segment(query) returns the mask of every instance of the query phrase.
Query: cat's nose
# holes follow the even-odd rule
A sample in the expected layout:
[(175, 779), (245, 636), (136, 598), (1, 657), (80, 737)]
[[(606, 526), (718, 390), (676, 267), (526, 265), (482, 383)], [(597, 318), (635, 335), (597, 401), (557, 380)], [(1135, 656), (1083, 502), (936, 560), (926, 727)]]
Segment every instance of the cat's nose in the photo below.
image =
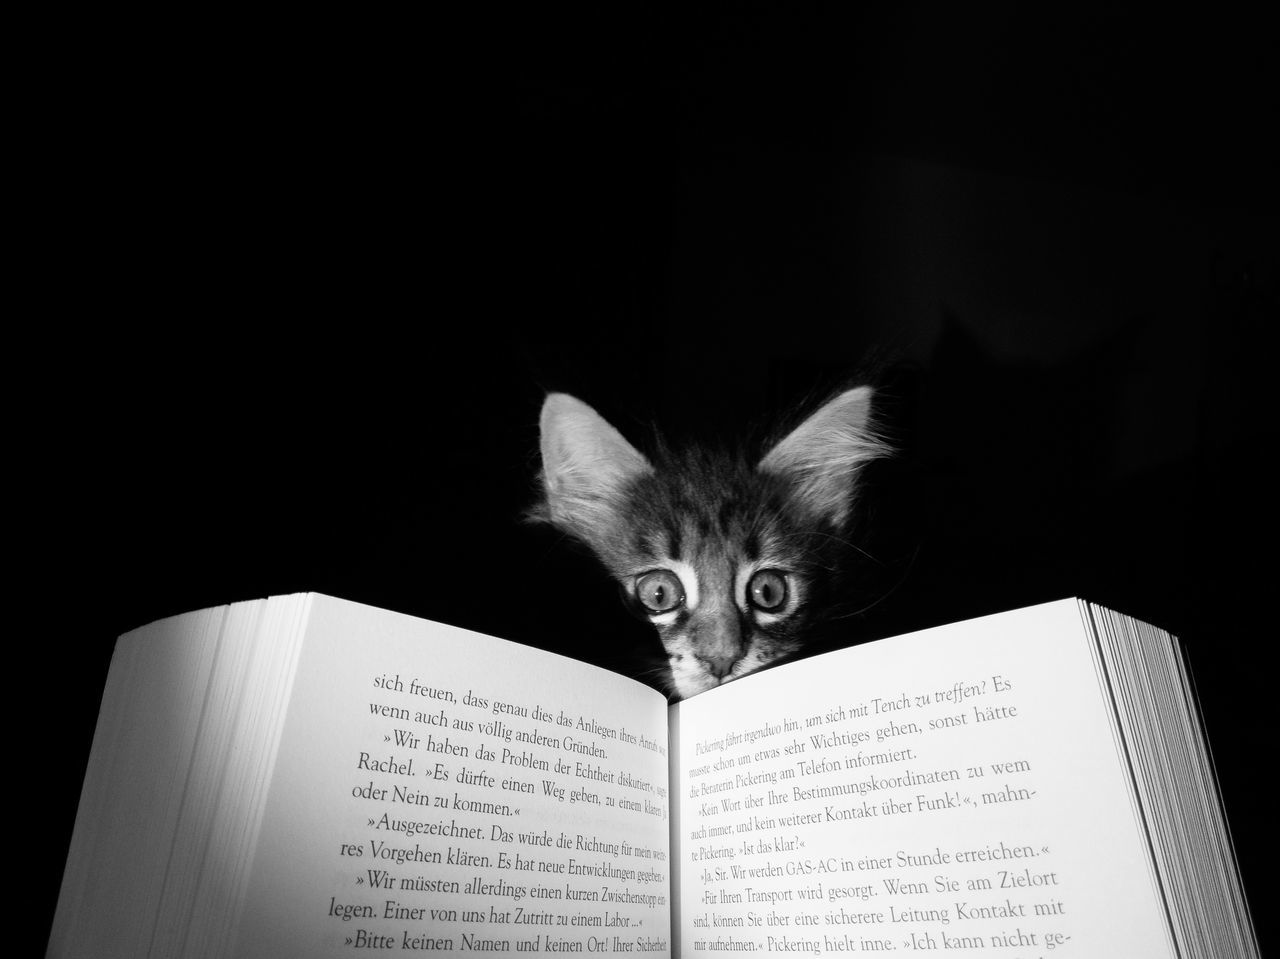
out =
[(736, 652), (727, 652), (729, 653), (699, 655), (697, 658), (716, 679), (720, 680), (729, 674), (740, 657)]

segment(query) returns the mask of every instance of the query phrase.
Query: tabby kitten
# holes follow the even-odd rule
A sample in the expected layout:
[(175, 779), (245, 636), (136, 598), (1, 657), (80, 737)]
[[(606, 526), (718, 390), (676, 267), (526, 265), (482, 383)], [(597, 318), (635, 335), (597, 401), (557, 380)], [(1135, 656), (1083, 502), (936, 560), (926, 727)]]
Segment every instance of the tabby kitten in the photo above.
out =
[(837, 395), (769, 449), (757, 462), (705, 449), (660, 452), (651, 462), (587, 404), (561, 392), (548, 395), (541, 410), (542, 481), (545, 499), (534, 514), (587, 545), (618, 581), (627, 602), (655, 626), (668, 657), (673, 694), (682, 699), (740, 677), (794, 652), (830, 602), (849, 526), (856, 473), (887, 449), (870, 428), (871, 390), (863, 386)]

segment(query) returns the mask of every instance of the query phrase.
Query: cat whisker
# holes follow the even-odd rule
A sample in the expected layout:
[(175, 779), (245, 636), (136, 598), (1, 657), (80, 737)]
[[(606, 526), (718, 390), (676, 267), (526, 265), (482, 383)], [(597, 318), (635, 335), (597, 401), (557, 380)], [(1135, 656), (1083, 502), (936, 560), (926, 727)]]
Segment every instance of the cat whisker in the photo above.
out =
[(826, 531), (806, 531), (786, 534), (778, 538), (784, 541), (790, 539), (819, 537), (833, 541), (852, 551), (859, 553), (877, 565), (884, 566), (883, 562), (851, 540)]
[(918, 546), (913, 552), (910, 559), (904, 568), (902, 575), (877, 598), (859, 609), (849, 613), (833, 615), (826, 618), (831, 621), (852, 618), (862, 614), (880, 604), (899, 589), (906, 580), (920, 553), (920, 549)]

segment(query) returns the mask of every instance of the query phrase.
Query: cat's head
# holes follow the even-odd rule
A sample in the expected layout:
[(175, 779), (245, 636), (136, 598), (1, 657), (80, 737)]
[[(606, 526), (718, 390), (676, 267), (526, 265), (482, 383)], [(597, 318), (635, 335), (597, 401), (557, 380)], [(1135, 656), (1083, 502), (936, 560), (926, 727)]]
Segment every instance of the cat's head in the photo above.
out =
[(628, 604), (654, 624), (668, 658), (674, 693), (682, 699), (750, 673), (799, 649), (807, 629), (829, 604), (833, 575), (845, 550), (857, 471), (887, 449), (870, 428), (871, 389), (862, 387), (838, 394), (755, 460), (704, 449), (656, 452), (651, 461), (588, 405), (564, 393), (548, 395), (541, 413), (542, 480), (545, 498), (534, 514), (589, 546), (617, 580)]

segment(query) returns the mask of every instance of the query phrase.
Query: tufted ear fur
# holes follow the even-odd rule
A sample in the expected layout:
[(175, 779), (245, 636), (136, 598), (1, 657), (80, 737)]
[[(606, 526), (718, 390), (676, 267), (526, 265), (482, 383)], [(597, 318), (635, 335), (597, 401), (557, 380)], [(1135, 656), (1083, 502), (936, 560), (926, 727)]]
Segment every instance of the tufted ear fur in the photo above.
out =
[(545, 398), (540, 418), (542, 470), (545, 504), (538, 516), (600, 551), (615, 533), (622, 518), (625, 494), (633, 480), (652, 471), (649, 461), (590, 406), (567, 394), (554, 392)]
[(852, 500), (852, 481), (858, 470), (866, 463), (889, 452), (888, 446), (876, 436), (871, 426), (872, 390), (868, 387), (860, 387), (843, 392), (825, 404), (780, 441), (757, 464), (760, 471), (780, 476), (790, 482), (800, 503), (813, 515), (841, 528), (848, 519)]

